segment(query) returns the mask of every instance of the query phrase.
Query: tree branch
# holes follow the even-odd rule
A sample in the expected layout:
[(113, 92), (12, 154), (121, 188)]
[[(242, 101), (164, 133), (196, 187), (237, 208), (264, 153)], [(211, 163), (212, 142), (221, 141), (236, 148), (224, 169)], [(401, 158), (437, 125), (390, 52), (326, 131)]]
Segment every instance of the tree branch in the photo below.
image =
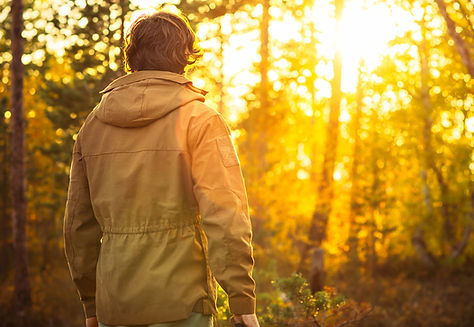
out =
[(443, 0), (434, 0), (437, 4), (439, 8), (441, 14), (446, 22), (447, 26), (448, 32), (455, 44), (462, 61), (471, 77), (474, 78), (474, 65), (471, 58), (469, 51), (465, 43), (461, 37), (456, 30), (456, 25), (447, 12), (446, 6)]

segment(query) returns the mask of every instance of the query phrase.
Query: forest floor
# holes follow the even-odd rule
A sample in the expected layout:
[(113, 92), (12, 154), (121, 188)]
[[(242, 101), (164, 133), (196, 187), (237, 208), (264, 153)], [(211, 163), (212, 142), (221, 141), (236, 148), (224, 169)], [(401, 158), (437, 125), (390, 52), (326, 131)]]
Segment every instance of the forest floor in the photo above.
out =
[[(450, 326), (463, 327), (474, 326), (474, 265), (465, 265), (457, 269), (440, 269), (429, 271), (408, 263), (398, 263), (389, 267), (380, 267), (374, 276), (354, 271), (349, 273), (346, 267), (328, 276), (327, 284), (336, 288), (339, 293), (358, 302), (369, 302), (373, 308), (372, 313), (357, 326), (368, 327), (382, 326), (393, 327), (439, 327)], [(80, 302), (69, 276), (66, 265), (59, 264), (54, 269), (47, 267), (42, 272), (31, 270), (31, 279), (33, 302), (33, 319), (27, 323), (21, 323), (13, 318), (10, 301), (13, 290), (12, 275), (0, 281), (0, 327), (14, 326), (43, 327), (51, 326), (60, 327), (79, 327), (84, 325)], [(219, 323), (218, 327), (227, 325)]]
[[(373, 276), (367, 276), (356, 274), (346, 274), (335, 275), (330, 282), (337, 286), (338, 292), (358, 302), (368, 302), (374, 307), (370, 315), (358, 325), (365, 327), (383, 326), (392, 327), (400, 327), (404, 326), (411, 327), (425, 326), (435, 327), (450, 326), (463, 327), (474, 326), (474, 265), (465, 265), (461, 268), (455, 269), (440, 268), (436, 270), (426, 270), (416, 264), (407, 263), (403, 266), (399, 264), (399, 269), (381, 269)], [(342, 276), (351, 276), (349, 279)]]

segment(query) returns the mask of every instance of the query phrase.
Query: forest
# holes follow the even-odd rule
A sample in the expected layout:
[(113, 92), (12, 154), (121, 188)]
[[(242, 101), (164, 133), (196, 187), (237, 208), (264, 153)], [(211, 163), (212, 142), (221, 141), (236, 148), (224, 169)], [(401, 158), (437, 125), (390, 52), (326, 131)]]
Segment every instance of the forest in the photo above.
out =
[[(81, 124), (100, 99), (99, 91), (125, 72), (122, 51), (127, 30), (138, 16), (163, 10), (184, 15), (196, 33), (204, 56), (185, 74), (198, 87), (207, 90), (206, 103), (224, 116), (231, 129), (246, 185), (252, 224), (258, 316), (261, 326), (415, 326), (474, 326), (474, 243), (471, 237), (474, 219), (474, 3), (469, 0), (170, 0), (53, 0), (0, 0), (0, 326), (84, 326), (85, 320), (78, 294), (70, 277), (64, 253), (63, 223), (72, 150)], [(231, 317), (225, 292), (219, 288), (217, 326), (230, 326)]]

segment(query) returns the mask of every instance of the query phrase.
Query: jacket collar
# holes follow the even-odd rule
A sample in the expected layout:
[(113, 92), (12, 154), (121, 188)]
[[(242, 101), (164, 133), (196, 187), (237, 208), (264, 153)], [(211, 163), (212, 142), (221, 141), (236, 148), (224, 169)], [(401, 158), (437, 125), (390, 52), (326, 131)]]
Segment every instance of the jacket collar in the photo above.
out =
[(174, 82), (179, 84), (186, 85), (194, 91), (201, 94), (206, 95), (208, 92), (192, 85), (192, 81), (182, 75), (175, 73), (167, 71), (149, 70), (142, 70), (125, 75), (118, 78), (111, 82), (106, 88), (99, 92), (102, 94), (108, 92), (117, 87), (129, 84), (143, 80), (148, 79), (159, 79)]

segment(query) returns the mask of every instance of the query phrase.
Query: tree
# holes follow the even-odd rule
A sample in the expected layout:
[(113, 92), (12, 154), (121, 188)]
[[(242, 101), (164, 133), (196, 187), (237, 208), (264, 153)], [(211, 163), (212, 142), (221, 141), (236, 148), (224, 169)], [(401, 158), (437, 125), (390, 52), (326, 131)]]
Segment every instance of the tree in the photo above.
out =
[(340, 25), (344, 4), (344, 0), (335, 0), (335, 16), (336, 22), (335, 51), (333, 63), (333, 70), (334, 74), (331, 84), (331, 92), (329, 122), (327, 123), (324, 156), (321, 173), (316, 191), (317, 195), (317, 200), (313, 214), (309, 234), (310, 243), (307, 245), (302, 254), (302, 262), (308, 254), (309, 250), (313, 250), (311, 257), (311, 262), (310, 284), (313, 292), (322, 290), (323, 286), (324, 262), (324, 251), (321, 246), (326, 237), (328, 219), (331, 212), (331, 203), (333, 196), (333, 175), (337, 152), (339, 127), (340, 104), (342, 96), (341, 87), (342, 65), (342, 60), (340, 38)]
[[(451, 201), (453, 192), (443, 171), (442, 166), (436, 159), (436, 151), (433, 147), (433, 114), (435, 107), (430, 92), (431, 88), (429, 84), (430, 78), (429, 72), (430, 68), (429, 50), (427, 38), (427, 29), (424, 15), (422, 19), (419, 23), (422, 37), (421, 42), (417, 45), (418, 49), (420, 64), (420, 85), (419, 94), (417, 98), (422, 109), (423, 125), (423, 169), (419, 172), (423, 183), (423, 193), (426, 210), (427, 220), (432, 221), (434, 212), (432, 194), (427, 177), (427, 171), (431, 170), (434, 174), (436, 180), (440, 191), (441, 215), (443, 219), (442, 238), (444, 244), (451, 249), (447, 251), (442, 251), (442, 256), (448, 256), (451, 260), (455, 259), (462, 253), (466, 246), (470, 233), (473, 219), (471, 213), (458, 242), (456, 239), (456, 219), (455, 207)], [(434, 266), (440, 258), (437, 258), (428, 248), (425, 241), (422, 228), (418, 227), (412, 238), (412, 242), (419, 255), (423, 262), (430, 266)], [(440, 7), (440, 1), (437, 2)]]
[(11, 102), (12, 110), (11, 133), (11, 180), (10, 184), (12, 201), (12, 210), (13, 232), (15, 255), (15, 283), (14, 302), (18, 318), (22, 321), (28, 313), (32, 303), (28, 269), (28, 261), (26, 231), (26, 209), (27, 205), (26, 192), (25, 155), (25, 123), (23, 103), (23, 77), (24, 71), (21, 59), (23, 52), (23, 41), (22, 37), (23, 23), (23, 5), (21, 0), (13, 0), (11, 6), (12, 19), (11, 36), (12, 61), (10, 66), (11, 72)]
[[(45, 75), (45, 80), (39, 92), (42, 99), (52, 109), (45, 112), (47, 116), (53, 124), (54, 129), (59, 131), (61, 141), (47, 149), (56, 162), (62, 162), (65, 166), (69, 166), (71, 151), (75, 137), (81, 125), (87, 116), (100, 100), (99, 91), (114, 79), (124, 74), (121, 53), (121, 49), (124, 38), (124, 24), (131, 8), (128, 0), (110, 1), (83, 2), (78, 6), (73, 1), (63, 0), (62, 7), (68, 8), (70, 19), (59, 16), (54, 22), (57, 30), (70, 30), (72, 35), (79, 36), (70, 40), (58, 64), (55, 54), (51, 54), (52, 58), (45, 63), (50, 74)], [(59, 179), (63, 185), (67, 185), (67, 170), (63, 170), (57, 174)]]
[[(452, 264), (467, 248), (473, 220), (471, 199), (472, 195), (472, 183), (470, 177), (471, 152), (469, 142), (471, 135), (467, 122), (469, 114), (466, 110), (472, 98), (472, 80), (468, 75), (461, 73), (464, 69), (463, 63), (457, 59), (456, 49), (445, 40), (450, 37), (442, 34), (442, 22), (430, 2), (423, 1), (403, 2), (399, 3), (409, 12), (413, 12), (416, 28), (405, 35), (394, 39), (392, 45), (406, 44), (413, 50), (400, 52), (383, 64), (380, 72), (386, 86), (400, 94), (400, 111), (394, 113), (392, 120), (395, 126), (403, 121), (403, 129), (397, 142), (400, 151), (396, 156), (406, 158), (412, 162), (411, 167), (406, 166), (404, 174), (400, 174), (399, 182), (410, 196), (403, 201), (404, 211), (411, 216), (411, 222), (404, 222), (406, 230), (398, 236), (411, 243), (420, 260), (426, 265), (434, 268), (439, 264)], [(406, 239), (403, 235), (409, 234), (411, 239)], [(397, 184), (391, 187), (397, 189)]]

